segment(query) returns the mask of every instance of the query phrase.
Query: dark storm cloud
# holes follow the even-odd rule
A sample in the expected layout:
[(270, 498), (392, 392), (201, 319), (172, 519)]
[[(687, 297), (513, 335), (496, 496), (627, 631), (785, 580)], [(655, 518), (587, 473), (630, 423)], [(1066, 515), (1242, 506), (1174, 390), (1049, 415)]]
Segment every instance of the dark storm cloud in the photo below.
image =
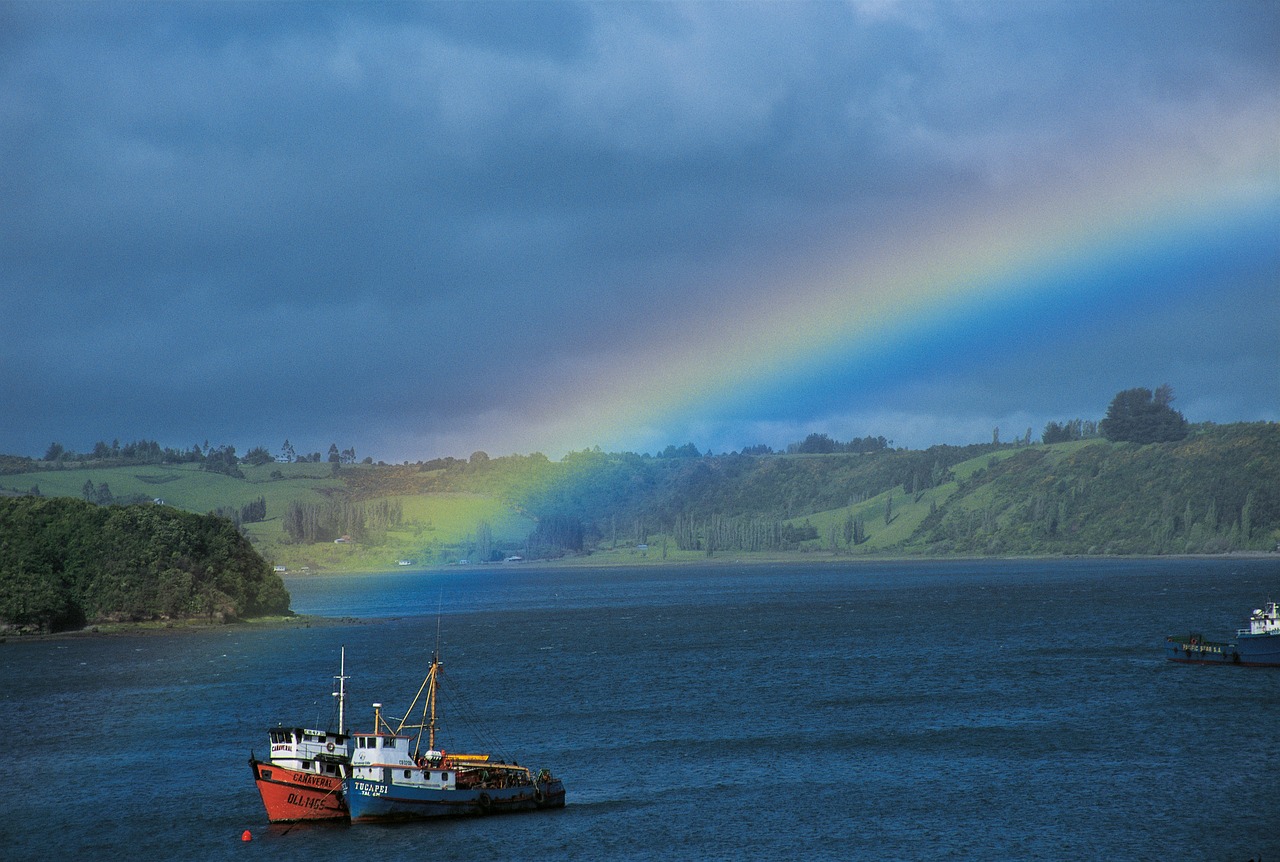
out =
[(0, 422), (0, 450), (38, 453), (52, 438), (83, 447), (99, 437), (215, 436), (250, 445), (308, 433), (369, 441), (462, 432), (496, 409), (527, 415), (584, 380), (598, 364), (729, 305), (779, 300), (739, 292), (742, 274), (954, 199), (1033, 182), (1043, 171), (1087, 173), (1094, 156), (1131, 134), (1133, 147), (1186, 135), (1185, 119), (1211, 104), (1225, 115), (1251, 110), (1277, 80), (1277, 16), (1271, 4), (1102, 4), (864, 4), (256, 3), (166, 4), (10, 3), (0, 9), (0, 281), (12, 307), (0, 325), (6, 418)]

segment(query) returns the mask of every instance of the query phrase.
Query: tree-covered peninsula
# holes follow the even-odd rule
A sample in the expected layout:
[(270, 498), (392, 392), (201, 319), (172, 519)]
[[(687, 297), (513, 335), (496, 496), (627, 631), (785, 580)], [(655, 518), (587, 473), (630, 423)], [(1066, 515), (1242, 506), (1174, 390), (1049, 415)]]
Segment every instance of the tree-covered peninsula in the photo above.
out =
[(65, 497), (0, 497), (0, 628), (62, 632), (98, 622), (196, 619), (227, 621), (239, 618), (288, 613), (290, 598), (280, 578), (229, 520), (153, 504), (103, 506)]

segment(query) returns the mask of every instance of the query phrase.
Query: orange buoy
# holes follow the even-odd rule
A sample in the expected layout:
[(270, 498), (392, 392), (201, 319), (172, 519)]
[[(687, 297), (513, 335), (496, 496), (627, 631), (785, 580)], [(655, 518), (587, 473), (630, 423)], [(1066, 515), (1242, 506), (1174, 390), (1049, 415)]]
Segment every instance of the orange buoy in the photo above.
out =
[(252, 840), (252, 836), (250, 830), (246, 829), (242, 834), (241, 839), (244, 842), (248, 842)]

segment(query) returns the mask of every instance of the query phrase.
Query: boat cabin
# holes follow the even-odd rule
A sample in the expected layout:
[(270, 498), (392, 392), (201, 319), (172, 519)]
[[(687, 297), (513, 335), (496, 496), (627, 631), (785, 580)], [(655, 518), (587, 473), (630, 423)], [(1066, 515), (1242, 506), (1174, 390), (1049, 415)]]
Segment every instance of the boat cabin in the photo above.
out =
[(353, 736), (352, 763), (352, 775), (353, 779), (438, 790), (451, 790), (456, 788), (457, 770), (444, 752), (430, 750), (414, 758), (409, 748), (414, 738), (383, 733), (360, 733)]
[(341, 776), (340, 766), (350, 760), (350, 735), (298, 727), (277, 726), (268, 730), (270, 741), (270, 760), (272, 764), (286, 768), (326, 775)]
[(1248, 630), (1239, 630), (1238, 635), (1280, 635), (1280, 612), (1275, 601), (1268, 601), (1263, 609), (1255, 609), (1249, 619), (1250, 626)]

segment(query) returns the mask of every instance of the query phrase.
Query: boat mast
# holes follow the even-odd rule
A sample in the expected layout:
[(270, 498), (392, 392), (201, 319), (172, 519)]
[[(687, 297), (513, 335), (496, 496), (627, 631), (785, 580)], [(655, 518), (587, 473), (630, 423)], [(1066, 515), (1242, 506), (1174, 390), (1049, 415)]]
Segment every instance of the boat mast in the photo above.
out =
[[(424, 731), (428, 731), (428, 751), (435, 751), (434, 741), (436, 726), (436, 705), (438, 674), (442, 664), (439, 658), (439, 622), (436, 647), (432, 654), (428, 673), (409, 705), (403, 717), (394, 732), (398, 734), (407, 727), (418, 730), (414, 750), (415, 757), (420, 749), (421, 739)], [(421, 718), (418, 724), (408, 724), (414, 713), (419, 699), (423, 700)]]
[(338, 735), (345, 735), (344, 718), (345, 692), (345, 680), (349, 678), (345, 674), (345, 646), (341, 646), (340, 670), (340, 674), (334, 678), (338, 681), (338, 690), (332, 693), (338, 700)]
[(437, 670), (439, 666), (438, 653), (433, 653), (431, 668), (429, 674), (428, 702), (430, 710), (430, 718), (428, 728), (428, 751), (435, 751), (434, 739), (436, 726), (436, 698)]
[(430, 707), (429, 739), (428, 748), (432, 751), (436, 750), (434, 742), (436, 723), (436, 696), (437, 672), (440, 665), (439, 657), (441, 622), (441, 611), (438, 606), (436, 641), (432, 656), (431, 666), (429, 674), (430, 684), (428, 695), (428, 700)]

